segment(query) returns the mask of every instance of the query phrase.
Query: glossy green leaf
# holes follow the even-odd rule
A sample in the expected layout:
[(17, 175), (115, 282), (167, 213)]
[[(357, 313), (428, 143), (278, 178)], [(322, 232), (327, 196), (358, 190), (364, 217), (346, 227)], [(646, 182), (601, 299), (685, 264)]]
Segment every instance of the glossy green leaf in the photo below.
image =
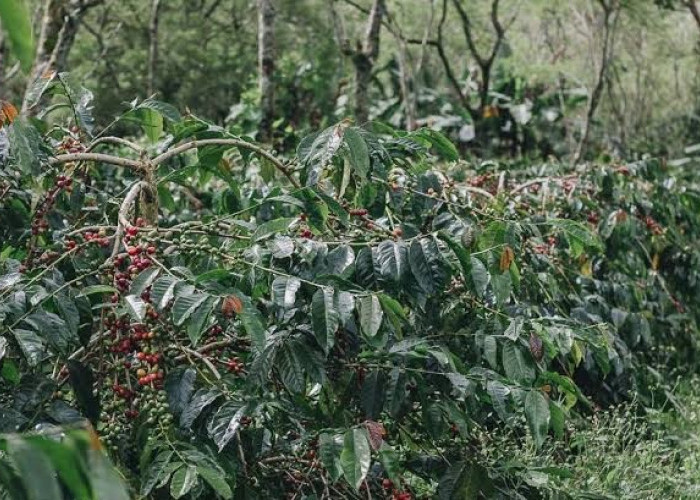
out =
[(340, 457), (340, 461), (344, 476), (349, 484), (358, 490), (361, 484), (364, 480), (369, 470), (371, 457), (370, 454), (370, 447), (365, 429), (356, 429), (347, 430), (344, 437), (343, 448)]
[(335, 343), (335, 334), (339, 325), (340, 317), (338, 312), (334, 306), (334, 290), (331, 288), (320, 288), (313, 294), (311, 313), (313, 329), (317, 340), (322, 349), (327, 353), (331, 350)]
[(546, 438), (549, 427), (550, 415), (549, 405), (545, 396), (538, 390), (533, 390), (529, 391), (525, 399), (525, 413), (528, 425), (536, 445), (539, 449)]
[(368, 295), (360, 298), (358, 302), (360, 325), (363, 333), (370, 337), (374, 337), (378, 332), (381, 326), (384, 313), (379, 298), (375, 295)]

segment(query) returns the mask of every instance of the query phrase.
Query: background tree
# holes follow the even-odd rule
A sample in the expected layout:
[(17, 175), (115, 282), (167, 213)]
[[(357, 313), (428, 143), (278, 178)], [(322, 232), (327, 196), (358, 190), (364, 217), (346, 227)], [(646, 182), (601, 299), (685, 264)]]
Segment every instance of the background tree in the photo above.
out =
[(82, 18), (90, 8), (100, 4), (103, 0), (45, 0), (40, 25), (39, 35), (34, 63), (29, 74), (27, 90), (22, 107), (23, 113), (30, 113), (28, 95), (34, 81), (49, 71), (63, 72), (66, 68), (69, 54), (76, 38)]
[(274, 29), (275, 7), (272, 0), (258, 0), (258, 62), (261, 118), (260, 123), (260, 139), (266, 142), (272, 138), (272, 125), (275, 111), (274, 102), (275, 88), (274, 79), (275, 57), (275, 40)]

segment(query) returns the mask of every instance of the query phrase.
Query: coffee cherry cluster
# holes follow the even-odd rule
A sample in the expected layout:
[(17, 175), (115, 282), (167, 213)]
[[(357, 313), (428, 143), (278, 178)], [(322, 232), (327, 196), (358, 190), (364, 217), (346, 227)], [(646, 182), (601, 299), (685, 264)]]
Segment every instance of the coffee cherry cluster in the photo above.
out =
[[(162, 326), (151, 320), (144, 323), (133, 323), (127, 315), (118, 317), (113, 313), (108, 313), (103, 322), (108, 331), (107, 348), (112, 355), (113, 383), (107, 378), (106, 383), (111, 389), (112, 401), (104, 406), (104, 426), (100, 429), (103, 440), (113, 452), (120, 451), (130, 442), (126, 437), (131, 428), (131, 423), (137, 419), (141, 419), (151, 423), (157, 421), (163, 425), (153, 432), (160, 432), (161, 427), (170, 425), (172, 419), (167, 410), (166, 396), (163, 390), (163, 383), (165, 375), (162, 365), (165, 359), (160, 343)], [(148, 308), (152, 310), (149, 303)]]
[(350, 209), (348, 212), (351, 216), (360, 218), (359, 219), (363, 222), (366, 229), (371, 230), (375, 229), (375, 224), (371, 218), (367, 209), (363, 208), (357, 208), (355, 209)]
[(53, 186), (49, 189), (37, 208), (34, 219), (31, 224), (31, 231), (33, 235), (37, 235), (46, 231), (48, 227), (48, 222), (45, 218), (48, 213), (54, 205), (61, 190), (65, 189), (69, 190), (72, 186), (72, 180), (64, 175), (59, 175), (56, 180)]
[[(149, 242), (145, 242), (134, 245), (131, 244), (138, 234), (140, 230), (136, 227), (131, 226), (126, 229), (124, 240), (127, 245), (127, 251), (116, 256), (113, 265), (114, 269), (112, 272), (114, 285), (121, 293), (126, 292), (129, 288), (132, 280), (137, 274), (153, 265), (149, 256), (155, 254), (157, 250), (156, 246)], [(150, 298), (150, 292), (146, 291), (141, 297), (146, 303)], [(137, 224), (144, 224), (143, 219), (137, 219)], [(113, 301), (118, 301), (118, 295), (115, 299), (113, 296)], [(154, 311), (149, 314), (154, 318), (158, 316), (153, 316)]]
[(239, 357), (234, 357), (226, 362), (227, 370), (232, 373), (237, 374), (241, 374), (244, 370), (244, 364)]
[(490, 179), (491, 175), (489, 174), (482, 174), (484, 175), (480, 175), (473, 177), (469, 180), (469, 184), (474, 187), (483, 187), (486, 182)]
[(100, 231), (94, 232), (88, 231), (83, 234), (83, 237), (86, 242), (91, 242), (96, 244), (103, 248), (109, 247), (110, 243), (110, 239), (106, 235), (106, 231), (103, 229), (98, 230)]
[[(55, 147), (59, 153), (71, 153), (71, 154), (84, 152), (86, 150), (86, 146), (81, 143), (79, 139), (71, 135), (66, 135), (68, 136), (64, 136), (60, 143)], [(79, 131), (77, 128), (70, 130), (75, 133)]]
[(664, 233), (663, 229), (659, 223), (654, 219), (650, 216), (645, 216), (644, 221), (647, 228), (651, 231), (653, 235), (660, 235)]
[(360, 209), (351, 209), (348, 213), (352, 216), (356, 216), (363, 217), (368, 215), (368, 210), (363, 208), (358, 208)]

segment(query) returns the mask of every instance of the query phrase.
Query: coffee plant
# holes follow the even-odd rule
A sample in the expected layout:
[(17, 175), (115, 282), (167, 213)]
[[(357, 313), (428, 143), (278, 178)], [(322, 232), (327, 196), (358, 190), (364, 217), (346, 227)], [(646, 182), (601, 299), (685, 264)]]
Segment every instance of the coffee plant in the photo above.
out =
[[(464, 164), (451, 142), (429, 128), (403, 133), (375, 123), (360, 127), (347, 120), (301, 140), (294, 156), (285, 157), (192, 114), (152, 99), (132, 102), (108, 127), (96, 131), (91, 110), (92, 94), (64, 73), (42, 77), (33, 89), (31, 106), (41, 107), (45, 95), (53, 103), (31, 121), (18, 117), (12, 105), (4, 101), (0, 138), (0, 432), (0, 496), (11, 498), (124, 498), (129, 495), (152, 498), (419, 498), (538, 497), (567, 478), (567, 467), (526, 467), (515, 462), (482, 463), (477, 452), (493, 432), (506, 432), (535, 450), (573, 439), (581, 418), (634, 395), (646, 406), (674, 405), (670, 380), (695, 370), (698, 313), (691, 306), (700, 301), (700, 192), (692, 171), (654, 159), (573, 169), (561, 164)], [(119, 472), (111, 469), (102, 452), (109, 456)]]

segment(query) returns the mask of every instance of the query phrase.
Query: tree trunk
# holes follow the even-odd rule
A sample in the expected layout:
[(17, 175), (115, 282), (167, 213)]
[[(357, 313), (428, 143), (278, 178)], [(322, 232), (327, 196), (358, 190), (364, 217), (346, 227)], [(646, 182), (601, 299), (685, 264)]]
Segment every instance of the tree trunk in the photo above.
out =
[(148, 64), (147, 87), (147, 96), (152, 96), (155, 91), (155, 82), (158, 60), (158, 30), (160, 3), (160, 0), (153, 0), (152, 4), (150, 21), (149, 26), (149, 41)]
[(695, 0), (687, 0), (686, 4), (692, 15), (699, 29), (700, 29), (700, 9), (697, 4)]
[(416, 107), (415, 92), (411, 90), (412, 77), (410, 65), (408, 61), (406, 43), (403, 38), (397, 37), (397, 42), (399, 46), (398, 51), (398, 61), (400, 77), (400, 85), (403, 103), (407, 131), (413, 131), (416, 127)]
[(355, 93), (354, 112), (356, 123), (361, 124), (367, 122), (369, 118), (369, 85), (371, 80), (374, 64), (379, 53), (380, 33), (382, 21), (386, 9), (384, 0), (374, 0), (369, 16), (363, 46), (354, 52), (353, 61), (355, 68)]
[(274, 38), (274, 25), (275, 9), (272, 0), (258, 0), (258, 60), (261, 119), (259, 129), (260, 141), (267, 142), (272, 139), (272, 126), (274, 119), (274, 85), (273, 81), (275, 57)]
[(604, 31), (600, 65), (597, 72), (593, 89), (589, 97), (587, 107), (584, 125), (581, 137), (574, 155), (573, 160), (574, 164), (578, 163), (584, 156), (590, 135), (591, 124), (600, 101), (607, 77), (608, 69), (613, 57), (614, 39), (614, 35), (619, 15), (619, 6), (615, 0), (611, 0), (611, 4), (607, 4), (605, 0), (599, 2), (603, 9), (603, 27)]
[[(55, 71), (60, 72), (66, 69), (68, 55), (75, 39), (82, 17), (89, 8), (98, 4), (101, 0), (93, 0), (88, 3), (82, 0), (46, 0), (42, 17), (40, 34), (37, 46), (37, 50), (27, 86), (27, 91), (32, 87), (34, 82), (41, 77), (48, 71)], [(25, 95), (21, 111), (26, 114), (31, 115), (33, 110), (28, 109), (29, 103), (27, 99), (29, 93), (25, 91)]]

